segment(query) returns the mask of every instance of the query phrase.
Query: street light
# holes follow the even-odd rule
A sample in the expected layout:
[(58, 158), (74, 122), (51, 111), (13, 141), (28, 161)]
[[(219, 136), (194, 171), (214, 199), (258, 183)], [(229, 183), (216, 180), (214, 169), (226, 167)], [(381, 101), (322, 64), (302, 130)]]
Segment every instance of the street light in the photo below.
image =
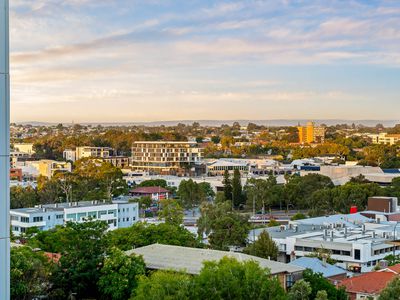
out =
[(9, 31), (8, 8), (8, 0), (0, 0), (0, 299), (6, 300), (10, 299), (10, 242), (9, 195), (9, 170), (10, 166), (9, 135), (9, 108), (10, 104), (9, 93)]

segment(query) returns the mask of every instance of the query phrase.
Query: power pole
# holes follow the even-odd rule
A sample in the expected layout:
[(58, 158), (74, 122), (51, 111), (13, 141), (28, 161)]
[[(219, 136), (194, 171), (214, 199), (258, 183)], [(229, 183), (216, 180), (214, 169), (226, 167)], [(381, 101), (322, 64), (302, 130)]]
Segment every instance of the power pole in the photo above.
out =
[(10, 224), (9, 211), (10, 207), (9, 180), (10, 156), (9, 142), (10, 110), (9, 74), (9, 23), (8, 0), (0, 0), (0, 299), (10, 300)]

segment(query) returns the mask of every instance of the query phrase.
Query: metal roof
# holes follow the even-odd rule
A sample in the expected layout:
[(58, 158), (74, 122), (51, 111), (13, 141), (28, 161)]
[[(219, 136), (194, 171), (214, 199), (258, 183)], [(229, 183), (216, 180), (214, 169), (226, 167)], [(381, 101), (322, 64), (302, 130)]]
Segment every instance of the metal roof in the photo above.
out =
[(165, 270), (184, 271), (190, 274), (199, 274), (205, 261), (218, 261), (224, 257), (232, 257), (240, 261), (247, 261), (252, 260), (258, 262), (262, 268), (268, 268), (272, 274), (302, 272), (304, 268), (257, 257), (235, 252), (231, 252), (207, 249), (194, 248), (159, 244), (154, 244), (127, 251), (126, 252), (127, 255), (135, 254), (142, 255), (147, 267), (150, 269)]

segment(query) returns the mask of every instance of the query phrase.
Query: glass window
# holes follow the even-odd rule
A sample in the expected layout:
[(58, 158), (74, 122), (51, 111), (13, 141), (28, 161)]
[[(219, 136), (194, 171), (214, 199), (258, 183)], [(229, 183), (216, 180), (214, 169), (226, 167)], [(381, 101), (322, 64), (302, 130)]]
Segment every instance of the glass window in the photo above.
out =
[(86, 212), (84, 213), (78, 213), (77, 215), (77, 219), (80, 220), (81, 220), (87, 216)]
[(77, 219), (76, 214), (74, 213), (72, 214), (67, 214), (67, 219), (74, 221), (78, 220)]

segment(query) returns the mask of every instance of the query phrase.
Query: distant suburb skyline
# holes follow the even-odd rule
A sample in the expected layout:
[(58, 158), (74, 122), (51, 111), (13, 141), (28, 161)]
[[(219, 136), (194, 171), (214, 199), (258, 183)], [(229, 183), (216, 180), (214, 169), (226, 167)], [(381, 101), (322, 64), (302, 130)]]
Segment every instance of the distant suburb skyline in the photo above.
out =
[(139, 0), (11, 0), (10, 5), (11, 74), (11, 118), (13, 122), (31, 121), (56, 122), (131, 122), (166, 120), (281, 119), (400, 119), (400, 0), (301, 1), (275, 1)]

